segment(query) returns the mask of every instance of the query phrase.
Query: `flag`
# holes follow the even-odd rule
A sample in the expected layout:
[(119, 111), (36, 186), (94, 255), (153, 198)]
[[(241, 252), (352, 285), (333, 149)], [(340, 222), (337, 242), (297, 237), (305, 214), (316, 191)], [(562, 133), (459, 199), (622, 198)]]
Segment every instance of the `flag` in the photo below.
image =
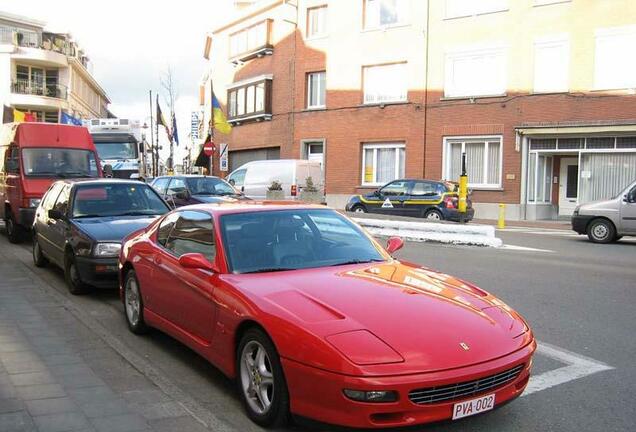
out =
[(67, 113), (63, 112), (61, 114), (61, 123), (64, 124), (76, 125), (77, 126), (82, 126), (82, 121), (79, 119)]
[(226, 117), (222, 110), (220, 105), (215, 95), (212, 93), (212, 109), (213, 113), (212, 126), (220, 132), (224, 134), (228, 134), (232, 131), (232, 126), (228, 122)]
[(18, 110), (14, 108), (13, 111), (13, 121), (16, 122), (25, 122), (25, 114), (27, 113)]
[(157, 109), (156, 116), (157, 126), (162, 125), (166, 130), (169, 136), (170, 134), (169, 127), (162, 113), (159, 103), (159, 95), (157, 95), (156, 104)]
[(172, 115), (172, 138), (178, 147), (179, 144), (179, 141), (177, 127), (176, 117), (174, 113)]

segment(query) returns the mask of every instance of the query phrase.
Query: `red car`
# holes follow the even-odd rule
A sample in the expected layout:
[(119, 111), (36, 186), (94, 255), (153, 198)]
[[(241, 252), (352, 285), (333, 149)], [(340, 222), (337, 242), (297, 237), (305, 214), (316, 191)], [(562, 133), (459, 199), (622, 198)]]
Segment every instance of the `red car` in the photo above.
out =
[(151, 327), (163, 330), (192, 348), (229, 376), (235, 378), (249, 418), (263, 426), (283, 425), (291, 413), (333, 424), (369, 428), (402, 426), (463, 417), (489, 410), (520, 395), (527, 385), (536, 344), (530, 328), (518, 314), (495, 297), (460, 279), (390, 257), (402, 244), (401, 238), (390, 238), (386, 251), (370, 236), (343, 215), (324, 207), (291, 204), (243, 203), (188, 206), (169, 213), (145, 229), (132, 234), (123, 245), (120, 257), (120, 287), (129, 329), (138, 334)]

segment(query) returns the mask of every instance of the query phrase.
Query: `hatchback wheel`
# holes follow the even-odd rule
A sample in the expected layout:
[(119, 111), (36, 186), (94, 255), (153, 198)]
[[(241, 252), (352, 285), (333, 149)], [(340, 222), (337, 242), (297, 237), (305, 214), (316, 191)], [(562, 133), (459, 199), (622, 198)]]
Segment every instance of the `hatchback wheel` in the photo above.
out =
[(74, 295), (79, 295), (84, 294), (88, 291), (88, 287), (82, 280), (77, 266), (75, 257), (72, 252), (67, 252), (65, 259), (65, 263), (64, 270), (65, 278), (69, 292)]
[(48, 260), (43, 254), (37, 238), (37, 234), (34, 233), (33, 240), (32, 254), (34, 265), (37, 267), (44, 267), (48, 264)]
[(437, 210), (433, 209), (428, 211), (424, 214), (424, 218), (430, 220), (443, 220), (443, 218), (442, 213)]
[(240, 395), (248, 415), (254, 422), (263, 427), (278, 427), (283, 426), (288, 422), (289, 414), (289, 396), (278, 353), (270, 339), (261, 329), (253, 328), (247, 331), (240, 341), (237, 352), (237, 379)]
[(124, 284), (124, 299), (126, 320), (129, 328), (134, 334), (142, 334), (147, 332), (148, 328), (145, 323), (143, 315), (143, 302), (139, 285), (139, 283), (134, 270), (131, 270), (126, 273)]
[(613, 223), (606, 219), (594, 219), (589, 223), (587, 230), (588, 237), (592, 242), (599, 243), (609, 243), (615, 240), (616, 235), (616, 231)]
[(357, 205), (353, 207), (352, 210), (354, 213), (367, 213), (367, 211), (365, 207), (360, 205)]

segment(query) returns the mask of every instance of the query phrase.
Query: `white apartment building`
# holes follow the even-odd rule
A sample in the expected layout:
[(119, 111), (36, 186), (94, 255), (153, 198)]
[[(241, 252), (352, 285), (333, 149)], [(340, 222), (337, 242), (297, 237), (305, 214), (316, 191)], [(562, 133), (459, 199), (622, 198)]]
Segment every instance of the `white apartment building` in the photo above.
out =
[(88, 57), (69, 34), (54, 33), (46, 31), (44, 22), (21, 16), (0, 12), (0, 105), (32, 113), (38, 121), (59, 123), (63, 112), (79, 119), (109, 117), (108, 106), (110, 101), (105, 92), (92, 75)]

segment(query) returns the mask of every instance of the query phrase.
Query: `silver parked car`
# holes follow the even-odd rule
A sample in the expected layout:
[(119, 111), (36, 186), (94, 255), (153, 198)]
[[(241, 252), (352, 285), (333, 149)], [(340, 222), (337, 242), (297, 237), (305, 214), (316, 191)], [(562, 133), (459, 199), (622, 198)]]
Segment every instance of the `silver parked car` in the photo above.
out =
[(572, 229), (580, 234), (587, 234), (590, 240), (597, 243), (608, 243), (618, 240), (624, 235), (636, 235), (636, 182), (632, 182), (629, 186), (616, 196), (608, 200), (591, 202), (577, 206), (572, 217)]

